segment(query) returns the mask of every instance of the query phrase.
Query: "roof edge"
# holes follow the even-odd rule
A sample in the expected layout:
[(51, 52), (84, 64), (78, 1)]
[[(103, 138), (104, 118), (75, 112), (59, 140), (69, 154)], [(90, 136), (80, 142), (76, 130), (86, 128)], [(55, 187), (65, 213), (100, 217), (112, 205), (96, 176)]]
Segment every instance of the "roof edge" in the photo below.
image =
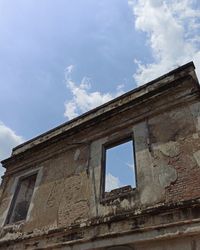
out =
[[(43, 137), (50, 135), (57, 130), (61, 129), (74, 123), (81, 119), (86, 117), (104, 108), (109, 105), (118, 101), (119, 100), (132, 94), (138, 92), (143, 89), (168, 77), (186, 69), (189, 68), (195, 69), (195, 66), (193, 62), (192, 61), (179, 67), (173, 70), (172, 70), (165, 74), (147, 83), (125, 93), (91, 110), (90, 110), (75, 118), (51, 129), (46, 132), (39, 135), (17, 146), (13, 148), (13, 155), (18, 149), (22, 148), (27, 145), (34, 142), (35, 141), (42, 138)], [(48, 139), (55, 137), (54, 136), (51, 137), (46, 139)], [(41, 143), (43, 142), (39, 142), (38, 144)], [(5, 160), (1, 161), (4, 162), (4, 161)]]

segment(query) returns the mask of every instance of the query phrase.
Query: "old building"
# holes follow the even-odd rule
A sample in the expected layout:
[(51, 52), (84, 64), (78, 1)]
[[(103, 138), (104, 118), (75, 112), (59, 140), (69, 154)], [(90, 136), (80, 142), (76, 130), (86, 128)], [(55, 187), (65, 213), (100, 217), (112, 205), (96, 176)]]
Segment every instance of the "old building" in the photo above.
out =
[[(116, 250), (196, 250), (200, 249), (200, 97), (199, 84), (195, 74), (193, 63), (189, 63), (149, 83), (131, 91), (66, 123), (14, 148), (11, 157), (1, 162), (6, 169), (1, 186), (0, 215), (0, 249), (62, 249), (101, 250), (105, 249)], [(131, 148), (135, 163), (133, 169), (135, 182), (120, 186), (116, 189), (112, 190), (106, 188), (106, 170), (108, 166), (108, 155), (111, 149), (128, 144)], [(121, 168), (118, 173), (123, 174), (125, 169)], [(119, 168), (117, 163), (113, 168)]]

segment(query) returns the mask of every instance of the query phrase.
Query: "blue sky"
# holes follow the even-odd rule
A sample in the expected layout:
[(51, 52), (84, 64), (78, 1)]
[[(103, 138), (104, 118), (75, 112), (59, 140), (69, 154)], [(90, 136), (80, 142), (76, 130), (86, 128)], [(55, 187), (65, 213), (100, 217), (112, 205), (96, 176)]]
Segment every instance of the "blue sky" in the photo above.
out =
[(129, 185), (133, 188), (137, 187), (136, 186), (136, 176), (134, 156), (134, 146), (133, 141), (129, 141), (127, 142), (126, 142), (110, 148), (106, 150), (106, 163), (105, 161), (106, 172), (105, 191), (111, 191), (112, 189), (121, 187)]
[(197, 74), (200, 75), (200, 1), (190, 0), (165, 1), (157, 0), (77, 0), (73, 1), (65, 0), (45, 0), (41, 1), (31, 0), (0, 0), (0, 159), (10, 156), (11, 148), (22, 142), (38, 135), (70, 119), (127, 91), (145, 83), (193, 59), (197, 68)]

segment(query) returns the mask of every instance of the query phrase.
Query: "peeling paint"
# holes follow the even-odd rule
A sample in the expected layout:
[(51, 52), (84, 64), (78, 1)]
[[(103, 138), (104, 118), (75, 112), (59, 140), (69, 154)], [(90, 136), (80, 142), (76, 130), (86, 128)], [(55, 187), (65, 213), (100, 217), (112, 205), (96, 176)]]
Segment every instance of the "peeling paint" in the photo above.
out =
[(159, 150), (160, 148), (160, 150), (165, 156), (174, 157), (179, 155), (180, 153), (180, 149), (179, 144), (178, 142), (174, 142), (170, 141), (171, 142), (168, 142), (164, 144), (160, 145)]
[(74, 160), (77, 161), (80, 155), (80, 149), (77, 149), (74, 155)]
[(162, 167), (161, 173), (159, 175), (159, 181), (160, 185), (164, 188), (168, 187), (171, 183), (175, 182), (177, 178), (177, 173), (174, 167), (167, 165), (169, 166), (166, 166)]
[(199, 167), (200, 167), (200, 150), (196, 151), (193, 155)]

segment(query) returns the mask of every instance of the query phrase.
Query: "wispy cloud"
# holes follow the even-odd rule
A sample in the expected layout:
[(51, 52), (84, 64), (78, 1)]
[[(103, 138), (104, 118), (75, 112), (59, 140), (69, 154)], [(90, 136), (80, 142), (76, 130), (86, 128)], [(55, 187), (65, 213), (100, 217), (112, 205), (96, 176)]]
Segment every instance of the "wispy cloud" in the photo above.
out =
[(112, 190), (121, 187), (119, 186), (123, 186), (122, 185), (118, 177), (113, 176), (111, 173), (107, 173), (106, 175), (106, 179), (105, 190), (106, 191), (108, 192)]
[(147, 43), (152, 51), (154, 61), (152, 63), (146, 64), (136, 59), (135, 62), (138, 66), (138, 71), (133, 75), (138, 85), (143, 84), (159, 76), (168, 71), (189, 61), (193, 60), (197, 69), (197, 73), (200, 78), (200, 37), (199, 33), (200, 23), (200, 10), (195, 3), (198, 2), (191, 0), (177, 0), (175, 1), (171, 0), (167, 1), (159, 0), (129, 0), (129, 4), (132, 6), (135, 17), (135, 26), (137, 30), (145, 32), (147, 35)]
[(115, 93), (102, 93), (97, 91), (95, 92), (91, 92), (91, 79), (87, 77), (83, 77), (80, 83), (78, 83), (74, 82), (71, 76), (73, 69), (74, 71), (74, 67), (75, 66), (71, 65), (66, 68), (65, 76), (66, 84), (67, 87), (70, 91), (72, 95), (72, 99), (71, 100), (66, 102), (65, 105), (65, 111), (64, 116), (68, 118), (68, 119), (72, 119), (80, 114), (98, 106), (122, 94), (123, 94), (123, 85), (118, 85), (116, 90)]
[(131, 163), (126, 163), (126, 167), (127, 165), (131, 170), (135, 170), (135, 166), (134, 163), (129, 164)]
[[(14, 147), (23, 142), (25, 140), (20, 136), (16, 135), (16, 134), (13, 130), (8, 127), (3, 123), (0, 120), (0, 161), (10, 156), (13, 147)], [(0, 175), (2, 175), (3, 171), (2, 167), (1, 169), (1, 163), (0, 166)]]

